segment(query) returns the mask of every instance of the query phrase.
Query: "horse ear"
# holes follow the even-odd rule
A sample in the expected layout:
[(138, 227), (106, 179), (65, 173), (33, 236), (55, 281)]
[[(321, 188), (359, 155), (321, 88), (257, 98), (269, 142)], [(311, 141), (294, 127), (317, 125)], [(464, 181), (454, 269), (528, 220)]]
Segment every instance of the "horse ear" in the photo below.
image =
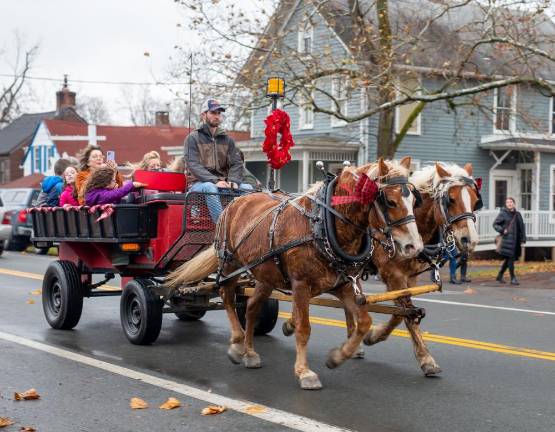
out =
[(411, 164), (411, 160), (413, 159), (409, 156), (406, 156), (402, 158), (400, 162), (400, 165), (409, 170), (410, 170)]
[(467, 163), (466, 165), (465, 163), (464, 170), (467, 172), (469, 176), (472, 176), (473, 172), (473, 167), (471, 163)]
[(389, 169), (386, 164), (383, 158), (380, 157), (378, 161), (379, 170), (378, 171), (378, 176), (384, 176), (388, 174), (389, 173)]
[(436, 166), (436, 171), (440, 178), (450, 177), (449, 176), (451, 175), (438, 163), (436, 163), (435, 168)]

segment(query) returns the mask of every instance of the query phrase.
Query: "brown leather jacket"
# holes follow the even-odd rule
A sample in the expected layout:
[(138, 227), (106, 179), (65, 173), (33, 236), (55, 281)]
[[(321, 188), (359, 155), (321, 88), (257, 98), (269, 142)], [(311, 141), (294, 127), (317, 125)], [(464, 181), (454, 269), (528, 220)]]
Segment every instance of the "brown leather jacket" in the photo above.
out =
[(218, 129), (213, 137), (207, 125), (203, 125), (198, 129), (190, 133), (187, 137), (184, 144), (184, 150), (186, 169), (189, 178), (192, 182), (196, 181), (217, 183), (218, 181), (223, 180), (240, 184), (243, 179), (243, 163), (239, 154), (236, 148), (234, 140), (222, 130)]

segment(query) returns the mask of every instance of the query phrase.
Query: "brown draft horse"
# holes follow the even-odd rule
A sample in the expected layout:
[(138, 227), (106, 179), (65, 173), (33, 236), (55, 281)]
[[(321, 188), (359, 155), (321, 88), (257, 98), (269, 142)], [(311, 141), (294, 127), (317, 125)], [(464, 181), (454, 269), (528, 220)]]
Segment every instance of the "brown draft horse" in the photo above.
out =
[[(474, 219), (469, 217), (460, 219), (449, 225), (445, 217), (456, 219), (458, 215), (474, 213), (479, 197), (475, 187), (462, 180), (464, 178), (472, 178), (473, 170), (469, 162), (463, 168), (454, 164), (437, 164), (415, 172), (411, 177), (411, 181), (421, 193), (423, 201), (422, 206), (415, 210), (417, 226), (425, 244), (430, 244), (437, 233), (446, 226), (452, 231), (457, 248), (469, 252), (473, 251), (479, 241)], [(388, 291), (403, 289), (416, 285), (417, 273), (427, 266), (417, 259), (406, 260), (395, 257), (393, 263), (381, 247), (376, 247), (373, 260)], [(440, 373), (441, 369), (432, 356), (423, 340), (419, 324), (413, 319), (405, 318), (404, 320), (412, 340), (415, 356), (424, 374), (428, 376)], [(392, 316), (388, 322), (371, 327), (370, 331), (364, 340), (364, 344), (371, 345), (386, 340), (404, 318)], [(354, 331), (355, 322), (346, 308), (346, 320), (349, 334)], [(410, 297), (396, 300), (397, 305), (408, 307), (413, 306)], [(441, 199), (448, 196), (446, 216), (442, 211)], [(345, 291), (344, 295), (352, 297), (351, 293)]]
[[(317, 374), (309, 368), (307, 357), (307, 344), (310, 336), (309, 299), (328, 291), (344, 301), (344, 306), (356, 322), (355, 328), (344, 343), (329, 353), (327, 366), (336, 367), (352, 356), (371, 326), (371, 319), (365, 307), (356, 304), (353, 297), (343, 295), (354, 289), (344, 281), (337, 289), (331, 291), (338, 279), (338, 274), (310, 241), (280, 254), (280, 265), (271, 258), (251, 269), (256, 281), (255, 292), (247, 303), (245, 332), (241, 327), (235, 308), (236, 277), (225, 281), (219, 290), (231, 325), (231, 336), (228, 356), (233, 363), (243, 363), (246, 368), (257, 368), (261, 366), (260, 356), (255, 352), (253, 344), (254, 323), (264, 300), (268, 298), (274, 288), (292, 290), (296, 333), (296, 358), (294, 371), (302, 389), (318, 389), (322, 386)], [(314, 203), (308, 196), (315, 194), (320, 186), (316, 185), (304, 195), (285, 205), (275, 223), (272, 213), (280, 204), (278, 196), (265, 193), (254, 193), (237, 198), (226, 207), (219, 220), (214, 246), (222, 245), (229, 251), (233, 251), (233, 260), (218, 260), (211, 247), (184, 264), (168, 277), (166, 286), (171, 287), (187, 285), (204, 278), (217, 270), (219, 262), (225, 275), (255, 261), (270, 250), (270, 229), (274, 231), (273, 248), (277, 248), (295, 240), (311, 235), (312, 229), (309, 219), (299, 208), (309, 211)], [(333, 196), (341, 196), (354, 189), (356, 178), (364, 174), (376, 182), (386, 202), (390, 204), (386, 210), (389, 220), (401, 220), (413, 214), (414, 195), (405, 193), (399, 184), (386, 185), (387, 179), (408, 175), (411, 158), (405, 158), (399, 163), (380, 159), (378, 163), (369, 164), (356, 169), (345, 169), (338, 179)], [(354, 202), (336, 206), (336, 210), (359, 227), (384, 228), (384, 215), (377, 213), (376, 206)], [(423, 245), (414, 220), (391, 228), (391, 234), (397, 246), (398, 253), (408, 259), (416, 256), (422, 250)], [(346, 253), (354, 255), (360, 250), (363, 236), (354, 226), (336, 219), (335, 224), (338, 242)]]

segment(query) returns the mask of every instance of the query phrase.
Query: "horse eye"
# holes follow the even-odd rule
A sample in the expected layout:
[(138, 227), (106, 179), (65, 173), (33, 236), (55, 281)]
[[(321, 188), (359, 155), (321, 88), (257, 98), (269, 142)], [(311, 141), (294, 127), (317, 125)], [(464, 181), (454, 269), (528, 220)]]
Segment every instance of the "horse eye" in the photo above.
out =
[(449, 198), (449, 204), (454, 204), (455, 202), (456, 201), (452, 198)]
[(397, 205), (395, 201), (387, 200), (386, 202), (388, 207), (391, 208), (395, 208)]

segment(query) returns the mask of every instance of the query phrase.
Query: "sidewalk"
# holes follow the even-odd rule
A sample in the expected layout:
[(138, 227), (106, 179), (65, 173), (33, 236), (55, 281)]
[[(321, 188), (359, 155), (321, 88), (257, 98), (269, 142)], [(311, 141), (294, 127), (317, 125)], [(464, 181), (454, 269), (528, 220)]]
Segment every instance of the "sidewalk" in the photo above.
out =
[[(551, 262), (517, 262), (515, 265), (517, 278), (521, 284), (519, 288), (546, 289), (555, 289), (555, 263)], [(475, 261), (470, 261), (468, 267), (468, 277), (473, 281), (469, 284), (457, 285), (462, 288), (469, 286), (489, 286), (496, 287), (501, 285), (495, 280), (502, 261), (486, 260)], [(374, 279), (374, 276), (370, 276), (369, 280), (364, 285), (374, 292), (385, 288), (382, 281)], [(448, 262), (440, 271), (441, 276), (444, 286), (456, 287), (449, 284)], [(430, 282), (430, 273), (428, 272), (419, 276), (418, 281), (419, 285)], [(508, 270), (505, 274), (505, 281), (509, 281)], [(459, 269), (457, 272), (457, 279), (461, 278)]]

